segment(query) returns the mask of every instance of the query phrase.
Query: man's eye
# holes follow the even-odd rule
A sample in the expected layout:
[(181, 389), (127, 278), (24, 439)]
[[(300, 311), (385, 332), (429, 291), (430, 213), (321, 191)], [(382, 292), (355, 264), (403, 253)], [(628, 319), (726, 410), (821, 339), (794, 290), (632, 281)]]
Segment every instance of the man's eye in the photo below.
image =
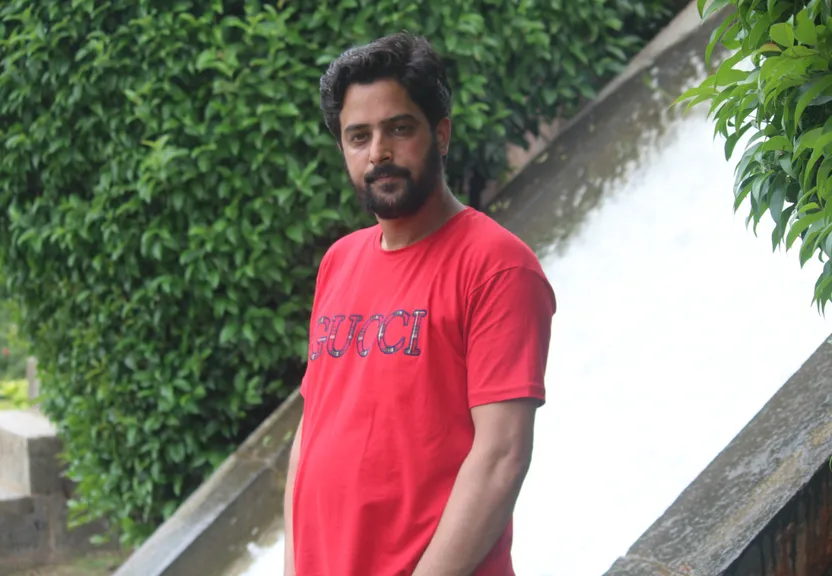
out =
[(410, 132), (411, 131), (411, 127), (407, 125), (399, 125), (394, 128), (394, 132), (398, 134), (406, 134)]
[(366, 139), (366, 134), (360, 133), (356, 134), (354, 134), (351, 138), (352, 143), (353, 142), (360, 142)]

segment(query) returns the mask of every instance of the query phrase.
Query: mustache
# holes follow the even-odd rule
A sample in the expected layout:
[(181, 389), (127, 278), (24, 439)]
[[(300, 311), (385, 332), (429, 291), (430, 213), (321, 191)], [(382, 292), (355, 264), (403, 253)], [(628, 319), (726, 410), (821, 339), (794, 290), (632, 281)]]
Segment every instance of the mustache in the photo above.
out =
[(369, 173), (364, 176), (365, 183), (369, 185), (381, 178), (392, 177), (396, 177), (408, 179), (411, 177), (411, 173), (408, 169), (395, 165), (389, 164), (385, 164), (375, 168)]

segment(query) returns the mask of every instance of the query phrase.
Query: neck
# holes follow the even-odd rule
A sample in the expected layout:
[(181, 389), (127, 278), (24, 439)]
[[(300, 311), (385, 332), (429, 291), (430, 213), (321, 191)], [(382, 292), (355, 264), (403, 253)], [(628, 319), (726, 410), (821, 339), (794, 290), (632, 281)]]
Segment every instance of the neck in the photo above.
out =
[(454, 216), (465, 209), (464, 205), (453, 195), (443, 182), (438, 189), (431, 194), (419, 211), (411, 216), (389, 220), (378, 219), (382, 232), (381, 246), (385, 250), (396, 250), (404, 248), (426, 238), (438, 230)]

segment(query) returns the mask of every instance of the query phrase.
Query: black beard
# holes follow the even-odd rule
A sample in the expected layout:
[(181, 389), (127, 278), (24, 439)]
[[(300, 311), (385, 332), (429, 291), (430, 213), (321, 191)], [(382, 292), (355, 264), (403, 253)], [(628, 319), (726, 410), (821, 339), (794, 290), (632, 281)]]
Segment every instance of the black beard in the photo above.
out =
[[(426, 156), (419, 179), (414, 179), (410, 170), (393, 164), (382, 164), (364, 177), (363, 187), (354, 181), (352, 183), (365, 210), (381, 219), (390, 220), (411, 216), (420, 210), (438, 184), (442, 176), (442, 158), (435, 137)], [(383, 184), (373, 184), (377, 180), (386, 177), (400, 177), (402, 181)]]

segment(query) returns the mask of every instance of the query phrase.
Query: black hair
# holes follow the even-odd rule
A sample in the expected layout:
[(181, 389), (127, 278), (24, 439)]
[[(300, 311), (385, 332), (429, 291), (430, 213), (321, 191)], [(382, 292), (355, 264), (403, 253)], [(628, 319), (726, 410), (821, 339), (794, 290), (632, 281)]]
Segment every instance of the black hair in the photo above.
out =
[(380, 38), (366, 45), (350, 48), (330, 64), (320, 83), (320, 105), (327, 128), (340, 143), (341, 136), (340, 114), (347, 89), (354, 83), (367, 84), (383, 79), (397, 80), (406, 89), (411, 99), (421, 108), (433, 130), (444, 117), (451, 117), (451, 92), (443, 62), (425, 38), (405, 32), (400, 32)]

